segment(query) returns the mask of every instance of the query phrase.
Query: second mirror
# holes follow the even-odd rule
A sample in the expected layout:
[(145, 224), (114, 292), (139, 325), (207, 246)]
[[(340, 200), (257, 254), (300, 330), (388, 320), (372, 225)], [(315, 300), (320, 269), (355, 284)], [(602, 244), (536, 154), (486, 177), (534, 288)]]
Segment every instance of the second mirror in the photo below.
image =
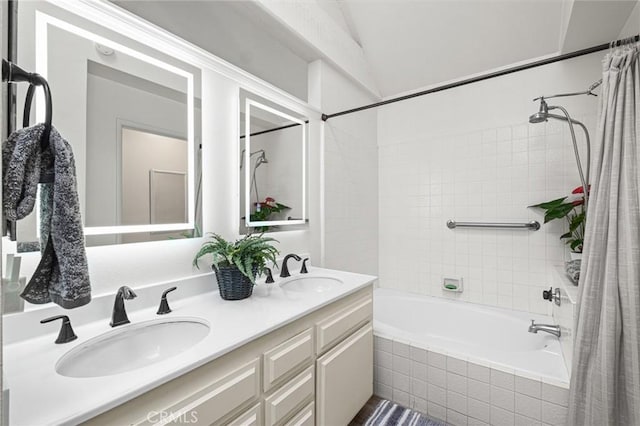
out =
[(241, 97), (240, 130), (240, 210), (242, 218), (241, 233), (275, 231), (285, 226), (288, 231), (291, 225), (304, 225), (306, 221), (306, 169), (307, 119), (257, 96), (247, 94)]

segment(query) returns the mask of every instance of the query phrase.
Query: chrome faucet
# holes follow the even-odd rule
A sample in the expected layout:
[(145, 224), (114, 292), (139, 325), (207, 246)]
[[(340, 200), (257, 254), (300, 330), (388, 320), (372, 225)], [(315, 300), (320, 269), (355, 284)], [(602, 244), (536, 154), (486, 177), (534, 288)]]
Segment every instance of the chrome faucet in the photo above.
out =
[(543, 331), (551, 334), (556, 336), (556, 337), (560, 338), (561, 334), (560, 325), (542, 324), (535, 324), (535, 322), (532, 318), (528, 331), (531, 333), (536, 333), (539, 331)]
[(289, 254), (284, 257), (282, 264), (280, 276), (281, 278), (285, 278), (290, 276), (287, 263), (290, 258), (294, 258), (296, 261), (300, 261), (302, 259), (296, 254)]
[(133, 299), (137, 296), (134, 291), (130, 288), (126, 286), (121, 286), (116, 295), (112, 315), (112, 319), (110, 323), (111, 327), (114, 327), (125, 324), (130, 323), (125, 308), (124, 303), (124, 299), (129, 300)]

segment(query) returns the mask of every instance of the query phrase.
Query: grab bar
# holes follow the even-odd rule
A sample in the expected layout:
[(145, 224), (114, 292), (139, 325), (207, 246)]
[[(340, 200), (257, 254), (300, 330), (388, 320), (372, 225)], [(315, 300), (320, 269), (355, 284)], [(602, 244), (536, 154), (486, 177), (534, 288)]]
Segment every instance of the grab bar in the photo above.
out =
[(535, 231), (539, 230), (541, 226), (539, 222), (535, 221), (531, 221), (527, 223), (498, 223), (476, 222), (457, 222), (453, 220), (448, 220), (446, 225), (449, 229), (453, 229), (457, 227), (466, 227), (489, 228), (516, 229), (527, 229)]

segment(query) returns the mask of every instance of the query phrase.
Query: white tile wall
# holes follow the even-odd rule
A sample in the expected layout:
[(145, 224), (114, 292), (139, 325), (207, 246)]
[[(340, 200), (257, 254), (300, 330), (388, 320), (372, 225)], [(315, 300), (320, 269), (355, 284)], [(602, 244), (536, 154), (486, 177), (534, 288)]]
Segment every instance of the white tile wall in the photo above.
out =
[[(550, 315), (552, 306), (541, 298), (542, 289), (549, 287), (548, 272), (553, 265), (563, 262), (566, 250), (559, 237), (564, 231), (564, 224), (558, 221), (547, 223), (540, 231), (446, 228), (447, 219), (461, 221), (512, 222), (543, 221), (543, 212), (526, 206), (567, 195), (579, 182), (567, 125), (555, 122), (532, 125), (523, 122), (504, 127), (480, 130), (467, 133), (454, 133), (432, 139), (427, 132), (409, 139), (393, 141), (386, 140), (379, 148), (379, 212), (380, 216), (379, 273), (381, 286), (430, 295)], [(462, 278), (464, 286), (463, 294), (444, 292), (441, 287), (443, 277)], [(577, 117), (593, 129), (594, 116)]]
[(561, 306), (553, 305), (553, 313), (554, 323), (560, 325), (561, 329), (561, 334), (560, 341), (564, 359), (567, 369), (570, 374), (572, 367), (572, 360), (574, 340), (574, 333), (577, 322), (577, 303), (578, 287), (574, 285), (565, 275), (565, 271), (563, 266), (555, 266), (551, 272), (551, 276), (550, 281), (553, 287), (561, 288)]
[[(538, 380), (499, 370), (472, 362), (376, 336), (374, 346), (374, 393), (379, 396), (420, 412), (451, 425), (534, 426), (563, 426), (566, 421), (568, 398), (568, 389)], [(407, 375), (407, 365), (412, 366)], [(397, 366), (402, 371), (393, 371)]]

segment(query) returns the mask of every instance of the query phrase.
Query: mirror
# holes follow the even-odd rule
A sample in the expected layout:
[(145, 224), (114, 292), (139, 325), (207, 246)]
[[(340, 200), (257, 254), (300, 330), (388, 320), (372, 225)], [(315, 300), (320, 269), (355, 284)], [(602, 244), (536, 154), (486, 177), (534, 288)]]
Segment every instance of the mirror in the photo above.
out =
[[(40, 3), (20, 2), (18, 12), (18, 59), (20, 64), (45, 76), (51, 88), (53, 101), (53, 124), (73, 148), (81, 209), (87, 246), (150, 241), (200, 236), (201, 220), (200, 179), (200, 107), (199, 100), (200, 70), (70, 14), (62, 20), (38, 8)], [(37, 208), (32, 214), (18, 223), (18, 250), (37, 250), (39, 240)], [(44, 113), (38, 102), (35, 109), (38, 116)], [(18, 102), (24, 102), (24, 95), (18, 92)], [(22, 105), (17, 104), (17, 110), (21, 115)]]
[(293, 226), (302, 226), (306, 224), (306, 167), (308, 120), (269, 101), (252, 94), (241, 92), (240, 136), (240, 205), (241, 219), (240, 232), (271, 232), (281, 230), (291, 230)]

